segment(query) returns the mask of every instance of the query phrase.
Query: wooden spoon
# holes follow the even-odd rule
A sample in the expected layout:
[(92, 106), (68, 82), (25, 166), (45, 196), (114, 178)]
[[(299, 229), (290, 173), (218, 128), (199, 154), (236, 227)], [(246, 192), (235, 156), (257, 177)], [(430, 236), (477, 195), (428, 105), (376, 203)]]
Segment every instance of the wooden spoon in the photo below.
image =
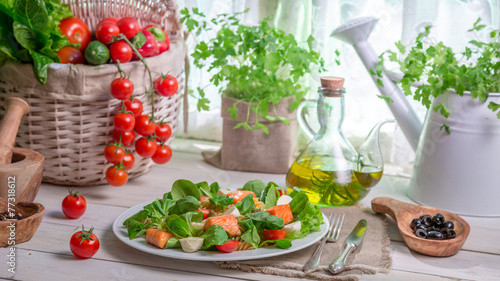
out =
[[(377, 197), (371, 201), (373, 212), (389, 214), (397, 223), (398, 228), (405, 242), (409, 248), (415, 251), (426, 255), (442, 257), (451, 256), (457, 253), (461, 248), (465, 242), (470, 232), (470, 227), (467, 222), (457, 215), (446, 211), (430, 207), (423, 206), (402, 202), (395, 199), (384, 197)], [(419, 217), (424, 214), (428, 214), (432, 216), (437, 213), (444, 215), (445, 219), (454, 223), (454, 230), (456, 233), (456, 237), (452, 239), (438, 240), (426, 239), (418, 237), (414, 234), (410, 226), (412, 220)]]
[(19, 125), (23, 115), (29, 113), (29, 106), (27, 102), (20, 98), (14, 97), (10, 97), (5, 100), (4, 105), (6, 112), (4, 116), (0, 125), (0, 165), (9, 164), (11, 163), (12, 155), (12, 151), (14, 146), (17, 133)]

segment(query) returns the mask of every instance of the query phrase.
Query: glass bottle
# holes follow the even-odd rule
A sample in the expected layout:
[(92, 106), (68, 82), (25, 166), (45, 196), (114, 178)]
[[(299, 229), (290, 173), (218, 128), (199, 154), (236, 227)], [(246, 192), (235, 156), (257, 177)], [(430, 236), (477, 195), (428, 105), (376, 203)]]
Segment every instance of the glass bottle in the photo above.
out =
[(316, 134), (306, 122), (304, 113), (306, 108), (312, 105), (304, 102), (299, 109), (299, 122), (313, 138), (292, 165), (286, 177), (287, 186), (290, 190), (296, 186), (307, 194), (311, 203), (321, 206), (342, 206), (351, 205), (366, 196), (370, 187), (374, 186), (381, 178), (383, 169), (383, 164), (378, 141), (378, 133), (381, 125), (387, 121), (379, 123), (370, 133), (361, 148), (362, 154), (358, 154), (351, 144), (345, 137), (342, 131), (342, 124), (344, 117), (344, 98), (345, 90), (343, 86), (344, 79), (336, 77), (321, 77), (322, 86), (319, 90), (319, 98), (317, 102), (317, 111), (320, 128)]

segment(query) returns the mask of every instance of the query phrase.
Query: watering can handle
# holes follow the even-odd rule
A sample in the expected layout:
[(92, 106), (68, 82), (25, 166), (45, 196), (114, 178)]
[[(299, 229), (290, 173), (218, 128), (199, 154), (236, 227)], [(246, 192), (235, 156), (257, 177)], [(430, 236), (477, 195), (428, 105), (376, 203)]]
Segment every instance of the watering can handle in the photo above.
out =
[(297, 110), (297, 119), (300, 126), (305, 132), (307, 136), (311, 139), (316, 135), (316, 133), (309, 124), (306, 118), (306, 114), (308, 109), (316, 106), (317, 100), (304, 100), (299, 106)]

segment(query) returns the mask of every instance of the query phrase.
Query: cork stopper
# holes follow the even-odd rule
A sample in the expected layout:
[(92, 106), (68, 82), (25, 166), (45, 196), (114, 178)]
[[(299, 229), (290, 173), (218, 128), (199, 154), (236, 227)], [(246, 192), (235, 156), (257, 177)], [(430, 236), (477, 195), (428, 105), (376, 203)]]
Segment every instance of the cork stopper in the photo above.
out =
[(320, 78), (321, 82), (321, 87), (329, 89), (342, 89), (343, 87), (344, 82), (344, 78), (336, 77), (322, 77)]

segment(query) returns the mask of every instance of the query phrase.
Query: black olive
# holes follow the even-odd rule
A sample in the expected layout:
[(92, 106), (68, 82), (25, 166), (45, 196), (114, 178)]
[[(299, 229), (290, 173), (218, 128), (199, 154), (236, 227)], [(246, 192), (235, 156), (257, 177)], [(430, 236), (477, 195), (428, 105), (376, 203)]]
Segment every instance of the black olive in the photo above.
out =
[(432, 217), (430, 215), (426, 214), (419, 216), (419, 219), (424, 222), (425, 225), (430, 226), (432, 223)]
[(417, 228), (415, 231), (416, 236), (422, 238), (426, 239), (428, 234), (427, 231), (421, 228)]
[(415, 227), (414, 231), (416, 231), (416, 229), (422, 229), (427, 231), (427, 227), (428, 228), (425, 224), (419, 224)]
[(448, 229), (446, 236), (447, 239), (451, 239), (456, 237), (456, 232), (454, 230), (450, 229)]
[(440, 232), (436, 231), (429, 231), (427, 234), (427, 238), (432, 239), (434, 239), (439, 240), (444, 239), (444, 235)]
[(450, 229), (454, 229), (454, 225), (453, 222), (449, 221), (444, 221), (444, 224), (443, 222), (442, 227), (445, 227)]
[(410, 227), (413, 231), (417, 225), (423, 224), (423, 223), (420, 219), (416, 218), (414, 218), (411, 223), (410, 226)]
[(445, 219), (443, 215), (439, 213), (436, 213), (432, 219), (432, 223), (435, 225), (440, 226), (444, 223)]

